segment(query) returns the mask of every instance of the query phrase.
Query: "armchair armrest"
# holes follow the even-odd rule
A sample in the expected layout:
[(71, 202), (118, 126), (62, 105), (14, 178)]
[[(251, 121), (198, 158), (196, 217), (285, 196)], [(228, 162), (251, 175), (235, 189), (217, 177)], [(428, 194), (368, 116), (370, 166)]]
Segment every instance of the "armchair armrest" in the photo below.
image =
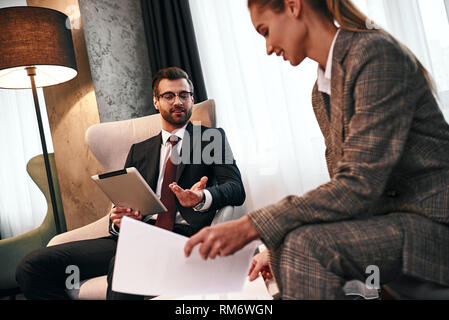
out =
[(218, 210), (211, 224), (212, 225), (220, 223), (238, 219), (242, 216), (242, 211), (238, 209), (241, 207), (226, 206)]
[[(80, 228), (76, 229), (57, 235), (51, 239), (47, 246), (52, 246), (64, 243), (75, 241), (99, 238), (108, 236), (110, 235), (108, 230), (109, 224), (109, 212), (107, 215), (92, 223)], [(240, 218), (241, 214), (238, 209), (232, 206), (227, 206), (217, 211), (217, 213), (213, 221), (212, 220), (212, 225)]]
[(57, 235), (51, 239), (47, 246), (51, 246), (69, 242), (83, 240), (105, 237), (110, 235), (108, 230), (109, 224), (109, 212), (107, 215), (94, 222), (83, 227), (79, 228)]

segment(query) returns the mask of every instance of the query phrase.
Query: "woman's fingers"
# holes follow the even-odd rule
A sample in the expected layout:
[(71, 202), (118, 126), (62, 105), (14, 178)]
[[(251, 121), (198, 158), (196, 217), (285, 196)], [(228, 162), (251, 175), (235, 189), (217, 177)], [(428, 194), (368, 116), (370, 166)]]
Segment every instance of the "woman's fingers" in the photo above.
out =
[(255, 280), (258, 276), (260, 272), (264, 266), (261, 260), (256, 260), (256, 264), (251, 273), (249, 276), (249, 281), (251, 281)]
[(220, 254), (221, 247), (221, 243), (218, 241), (213, 244), (211, 249), (208, 255), (209, 258), (214, 259), (215, 259), (216, 256)]
[(271, 276), (271, 271), (269, 265), (268, 252), (269, 251), (265, 250), (255, 255), (252, 261), (248, 276), (250, 281), (254, 280), (258, 277), (259, 273), (262, 275), (264, 279), (271, 279), (272, 275)]
[(199, 249), (199, 252), (201, 256), (204, 260), (207, 260), (208, 257), (210, 257), (209, 254), (212, 248), (213, 242), (211, 239), (206, 238), (206, 241), (203, 242)]
[(184, 249), (185, 257), (189, 257), (194, 247), (200, 243), (202, 243), (205, 239), (208, 232), (209, 227), (205, 227), (207, 228), (204, 228), (194, 235), (190, 237), (191, 238), (187, 241)]
[(248, 276), (250, 276), (255, 267), (257, 263), (254, 259), (254, 257), (251, 263), (250, 268), (248, 272)]

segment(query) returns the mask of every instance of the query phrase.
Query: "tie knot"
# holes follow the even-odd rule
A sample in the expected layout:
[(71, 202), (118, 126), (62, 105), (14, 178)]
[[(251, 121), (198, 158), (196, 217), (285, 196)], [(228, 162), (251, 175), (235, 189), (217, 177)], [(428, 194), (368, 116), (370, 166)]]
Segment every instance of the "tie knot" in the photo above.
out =
[(171, 135), (173, 136), (170, 136), (169, 140), (168, 140), (172, 146), (172, 147), (176, 145), (179, 141), (181, 139), (177, 136), (175, 135)]

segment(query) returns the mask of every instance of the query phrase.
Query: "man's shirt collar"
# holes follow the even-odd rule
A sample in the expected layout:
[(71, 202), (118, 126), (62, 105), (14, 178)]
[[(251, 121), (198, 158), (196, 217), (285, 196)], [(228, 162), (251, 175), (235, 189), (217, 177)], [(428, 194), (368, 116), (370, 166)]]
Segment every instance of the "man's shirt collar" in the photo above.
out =
[(162, 129), (162, 143), (164, 146), (172, 135), (176, 135), (179, 139), (183, 139), (185, 132), (187, 126), (189, 122), (187, 120), (187, 122), (184, 126), (180, 128), (175, 130), (171, 133)]

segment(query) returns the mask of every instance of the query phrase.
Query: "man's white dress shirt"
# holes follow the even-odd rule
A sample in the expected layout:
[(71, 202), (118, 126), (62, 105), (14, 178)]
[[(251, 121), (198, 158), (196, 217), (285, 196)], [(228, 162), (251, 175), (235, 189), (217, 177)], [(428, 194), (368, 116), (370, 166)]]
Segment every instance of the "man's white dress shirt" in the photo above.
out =
[[(186, 128), (188, 123), (181, 128), (177, 129), (170, 133), (162, 129), (162, 140), (160, 156), (159, 175), (156, 190), (156, 194), (160, 199), (161, 195), (162, 184), (167, 160), (169, 159), (172, 153), (172, 146), (169, 141), (170, 137), (173, 135), (179, 138), (179, 142), (175, 146), (177, 152), (179, 155), (181, 150), (182, 144), (182, 140), (184, 137)], [(212, 195), (208, 190), (204, 190), (205, 201), (204, 205), (198, 213), (207, 211), (210, 207), (212, 203)], [(187, 223), (182, 217), (179, 211), (178, 211), (175, 219), (175, 223)], [(144, 221), (148, 221), (150, 219), (157, 219), (157, 214), (145, 217)]]

